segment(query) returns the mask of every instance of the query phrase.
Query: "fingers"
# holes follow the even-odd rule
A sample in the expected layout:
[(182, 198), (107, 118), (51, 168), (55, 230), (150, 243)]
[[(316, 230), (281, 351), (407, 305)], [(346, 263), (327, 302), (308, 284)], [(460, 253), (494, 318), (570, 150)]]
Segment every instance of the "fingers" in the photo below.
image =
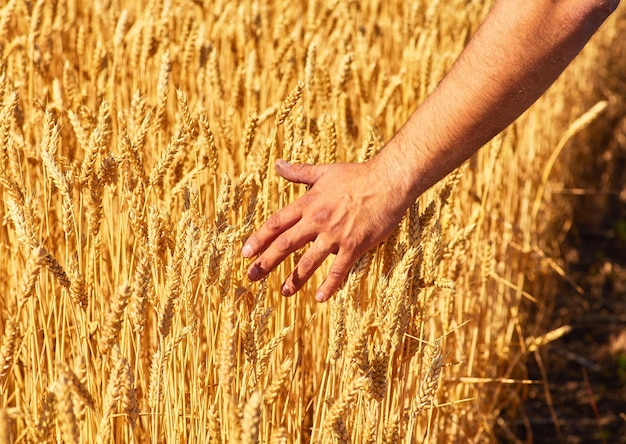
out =
[(256, 259), (252, 265), (248, 268), (248, 278), (254, 281), (258, 280), (262, 278), (279, 264), (286, 259), (286, 257), (309, 242), (315, 239), (316, 234), (313, 228), (305, 224), (296, 224), (296, 225), (280, 234), (272, 240), (270, 244)]
[(245, 258), (250, 258), (266, 250), (277, 237), (296, 224), (300, 220), (302, 212), (300, 206), (292, 204), (286, 207), (269, 217), (265, 223), (254, 233), (248, 238), (242, 248), (241, 253)]
[[(241, 252), (244, 257), (249, 258), (254, 256), (262, 252), (282, 233), (294, 225), (300, 220), (302, 213), (303, 201), (297, 201), (274, 214), (251, 236), (246, 240)], [(298, 183), (313, 185), (324, 172), (327, 166), (323, 165), (298, 164), (293, 165), (281, 159), (276, 162), (276, 168), (278, 173), (285, 179)]]
[(327, 165), (294, 164), (291, 164), (283, 159), (278, 159), (275, 164), (276, 170), (281, 177), (292, 182), (312, 185), (323, 175), (327, 168)]
[[(313, 232), (300, 232), (302, 224), (298, 224), (278, 237), (266, 251), (258, 257), (248, 270), (248, 278), (254, 281), (262, 278), (284, 260), (290, 254), (302, 247), (317, 235)], [(286, 279), (281, 287), (281, 295), (290, 296), (299, 291), (330, 254), (336, 252), (336, 246), (332, 242), (328, 242), (318, 238), (302, 256), (290, 276)], [(326, 302), (338, 290), (345, 280), (355, 261), (352, 254), (339, 251), (330, 268), (326, 278), (316, 293), (315, 299), (319, 302)]]
[(351, 254), (344, 253), (340, 250), (337, 256), (333, 262), (326, 278), (317, 291), (315, 298), (317, 302), (325, 302), (337, 291), (345, 280), (351, 268), (356, 261)]
[(330, 254), (334, 252), (334, 248), (332, 244), (325, 242), (319, 237), (301, 257), (292, 273), (287, 278), (281, 287), (281, 293), (285, 296), (290, 296), (297, 292), (319, 267), (328, 256)]
[[(303, 254), (291, 275), (286, 279), (281, 288), (281, 293), (285, 296), (290, 296), (297, 292), (313, 274), (333, 250), (332, 244), (326, 243), (318, 240)], [(356, 261), (351, 254), (340, 251), (333, 262), (326, 278), (322, 284), (318, 289), (315, 297), (318, 302), (325, 302), (338, 290), (345, 280), (350, 270)]]
[[(299, 199), (273, 215), (253, 234), (247, 239), (241, 251), (242, 255), (247, 258), (257, 256), (247, 273), (249, 279), (255, 281), (261, 279), (296, 250), (313, 241), (312, 245), (301, 257), (293, 271), (281, 287), (281, 293), (286, 296), (290, 296), (300, 289), (331, 253), (337, 253), (326, 278), (316, 294), (316, 300), (323, 302), (329, 299), (343, 283), (350, 269), (356, 260), (350, 249), (341, 248), (341, 242), (328, 216), (334, 209), (334, 202), (329, 205), (328, 201), (333, 194), (335, 188), (321, 185), (320, 189), (314, 188)], [(293, 182), (314, 185), (332, 168), (338, 165), (326, 165), (292, 164), (279, 159), (276, 163), (276, 171), (284, 178)], [(336, 178), (330, 178), (327, 182), (335, 182)], [(328, 239), (325, 234), (334, 233)]]

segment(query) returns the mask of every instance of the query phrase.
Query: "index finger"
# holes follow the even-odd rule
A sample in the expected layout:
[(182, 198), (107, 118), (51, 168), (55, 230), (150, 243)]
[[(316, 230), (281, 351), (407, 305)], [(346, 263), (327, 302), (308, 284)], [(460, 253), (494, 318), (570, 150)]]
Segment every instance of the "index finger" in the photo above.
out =
[(263, 225), (246, 240), (242, 248), (241, 253), (244, 257), (249, 258), (259, 254), (265, 250), (279, 235), (294, 225), (301, 219), (302, 213), (300, 206), (293, 203), (271, 215)]

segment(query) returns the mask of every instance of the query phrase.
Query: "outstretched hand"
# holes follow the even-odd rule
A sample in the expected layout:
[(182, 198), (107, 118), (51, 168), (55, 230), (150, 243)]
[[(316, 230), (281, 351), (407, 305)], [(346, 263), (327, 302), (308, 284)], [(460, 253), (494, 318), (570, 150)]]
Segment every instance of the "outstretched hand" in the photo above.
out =
[(330, 254), (336, 255), (325, 279), (316, 292), (316, 301), (325, 302), (338, 290), (356, 261), (390, 234), (399, 222), (408, 206), (404, 197), (398, 195), (398, 179), (390, 172), (371, 162), (358, 164), (346, 163), (324, 165), (292, 164), (279, 159), (276, 163), (276, 170), (283, 178), (292, 182), (306, 184), (311, 187), (303, 196), (274, 214), (254, 233), (247, 239), (242, 249), (242, 256), (249, 258), (256, 257), (248, 270), (248, 278), (254, 281), (261, 279), (292, 253), (312, 241), (311, 245), (303, 254), (294, 269), (281, 286), (281, 293), (285, 296), (291, 296), (300, 289)]

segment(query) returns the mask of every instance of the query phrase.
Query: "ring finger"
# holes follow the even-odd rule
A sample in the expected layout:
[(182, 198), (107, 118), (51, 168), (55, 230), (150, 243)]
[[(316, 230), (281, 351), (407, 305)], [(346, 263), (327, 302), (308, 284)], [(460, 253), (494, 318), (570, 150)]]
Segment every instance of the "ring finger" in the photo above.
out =
[(334, 247), (331, 243), (325, 242), (318, 237), (302, 256), (291, 274), (285, 281), (281, 287), (281, 293), (285, 296), (290, 296), (297, 292), (319, 267), (329, 255), (335, 251)]

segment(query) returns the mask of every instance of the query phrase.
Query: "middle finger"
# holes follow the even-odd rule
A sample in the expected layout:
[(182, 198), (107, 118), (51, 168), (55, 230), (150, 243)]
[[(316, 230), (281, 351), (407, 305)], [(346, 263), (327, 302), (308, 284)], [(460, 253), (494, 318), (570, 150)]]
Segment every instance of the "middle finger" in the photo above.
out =
[(274, 239), (271, 243), (255, 260), (248, 270), (248, 278), (254, 281), (261, 279), (276, 267), (280, 263), (285, 260), (288, 255), (301, 248), (309, 242), (315, 239), (317, 234), (311, 224), (297, 223)]

